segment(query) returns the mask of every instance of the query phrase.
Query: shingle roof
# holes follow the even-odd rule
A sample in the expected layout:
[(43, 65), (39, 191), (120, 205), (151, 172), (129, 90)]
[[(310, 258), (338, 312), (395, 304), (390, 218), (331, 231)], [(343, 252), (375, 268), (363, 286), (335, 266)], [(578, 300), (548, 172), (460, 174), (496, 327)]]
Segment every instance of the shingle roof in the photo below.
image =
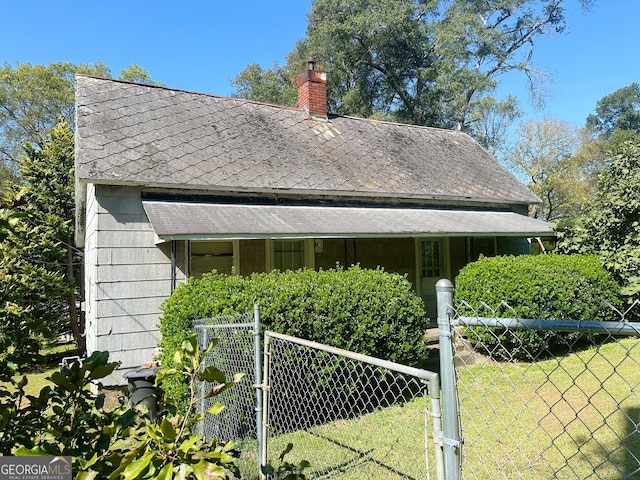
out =
[(355, 237), (426, 236), (541, 236), (551, 235), (553, 231), (550, 224), (517, 213), (504, 211), (443, 210), (424, 208), (381, 208), (359, 207), (247, 205), (221, 204), (202, 202), (143, 201), (143, 207), (157, 235), (164, 240), (175, 239), (258, 238), (323, 238)]
[(337, 116), (330, 117), (329, 121), (316, 119), (301, 110), (229, 98), (78, 75), (76, 81), (76, 177), (84, 182), (196, 189), (211, 191), (282, 192), (409, 198), (449, 198), (525, 204), (539, 201), (531, 192), (470, 137), (460, 132)]

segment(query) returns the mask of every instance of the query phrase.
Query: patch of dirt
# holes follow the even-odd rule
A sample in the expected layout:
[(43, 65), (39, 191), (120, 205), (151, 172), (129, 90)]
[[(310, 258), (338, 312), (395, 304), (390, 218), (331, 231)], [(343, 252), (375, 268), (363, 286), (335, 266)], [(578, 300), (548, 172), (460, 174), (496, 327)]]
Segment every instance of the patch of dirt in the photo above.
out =
[(103, 387), (99, 393), (105, 394), (105, 409), (110, 410), (114, 409), (120, 405), (120, 398), (122, 398), (126, 405), (127, 399), (126, 392), (123, 391), (125, 387)]

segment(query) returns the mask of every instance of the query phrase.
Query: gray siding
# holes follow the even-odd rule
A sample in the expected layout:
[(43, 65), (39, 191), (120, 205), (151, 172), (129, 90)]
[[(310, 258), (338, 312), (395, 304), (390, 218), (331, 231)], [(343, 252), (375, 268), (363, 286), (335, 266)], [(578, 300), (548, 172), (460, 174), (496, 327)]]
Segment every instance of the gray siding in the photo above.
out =
[(111, 360), (121, 362), (120, 368), (103, 381), (105, 385), (124, 384), (123, 374), (132, 368), (139, 367), (142, 362), (153, 360), (160, 337), (158, 326), (161, 304), (171, 293), (171, 264), (170, 247), (156, 244), (157, 238), (142, 207), (139, 187), (89, 186), (87, 192), (87, 225), (85, 251), (87, 296), (86, 301), (88, 351), (109, 350)]
[(95, 197), (95, 186), (88, 183), (86, 191), (86, 219), (84, 249), (85, 275), (85, 293), (84, 306), (86, 327), (86, 339), (87, 349), (89, 353), (98, 350), (97, 344), (96, 325), (97, 327), (95, 301), (96, 295), (95, 291), (97, 267), (97, 251), (96, 247), (97, 227), (97, 203)]

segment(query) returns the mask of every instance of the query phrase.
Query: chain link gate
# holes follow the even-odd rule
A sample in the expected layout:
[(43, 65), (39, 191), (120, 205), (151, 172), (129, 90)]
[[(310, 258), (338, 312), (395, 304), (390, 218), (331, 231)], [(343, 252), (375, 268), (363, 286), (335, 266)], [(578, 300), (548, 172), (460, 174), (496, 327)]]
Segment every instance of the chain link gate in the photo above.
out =
[(194, 321), (194, 329), (198, 334), (198, 345), (203, 351), (215, 338), (218, 342), (203, 362), (203, 368), (209, 365), (213, 365), (224, 373), (227, 378), (232, 378), (237, 372), (246, 374), (239, 383), (212, 399), (204, 398), (212, 385), (202, 381), (199, 390), (199, 413), (204, 413), (211, 407), (214, 401), (221, 403), (226, 407), (221, 415), (207, 415), (199, 425), (199, 435), (224, 440), (235, 440), (243, 454), (238, 464), (244, 478), (255, 478), (261, 473), (257, 464), (258, 453), (262, 448), (262, 391), (260, 387), (262, 374), (261, 359), (260, 323), (258, 306), (255, 305), (253, 315), (249, 312), (235, 316), (224, 316)]
[[(260, 349), (259, 310), (255, 305), (253, 323), (249, 313), (236, 317), (227, 316), (198, 321), (194, 326), (202, 349), (215, 337), (219, 342), (205, 361), (205, 365), (214, 365), (230, 377), (239, 372), (245, 372), (242, 382), (215, 399), (226, 406), (222, 415), (207, 417), (200, 425), (200, 435), (238, 441), (242, 455), (238, 463), (243, 479), (263, 478), (259, 471), (261, 465), (278, 463), (278, 455), (292, 442), (295, 449), (284, 459), (289, 462), (308, 460), (311, 464), (307, 478), (418, 479), (431, 478), (445, 480), (444, 471), (438, 374), (271, 332), (264, 332), (264, 377), (260, 378), (262, 353)], [(211, 400), (203, 398), (210, 385), (203, 384), (200, 389), (201, 401), (198, 411), (205, 412), (211, 405)]]
[(262, 463), (275, 459), (291, 442), (295, 447), (286, 460), (294, 464), (306, 459), (312, 465), (305, 473), (308, 478), (355, 479), (444, 479), (444, 465), (442, 457), (439, 377), (436, 373), (409, 367), (273, 332), (265, 332), (265, 348), (264, 380), (265, 400)]
[[(452, 284), (447, 280), (441, 280), (436, 287), (444, 314), (439, 316), (443, 409), (446, 385), (453, 384), (458, 397), (461, 440), (457, 447), (465, 479), (577, 479), (640, 479), (640, 322), (629, 322), (627, 317), (637, 303), (625, 312), (617, 312), (621, 321), (606, 322), (458, 316), (451, 303)], [(507, 343), (509, 332), (523, 331), (559, 334), (559, 346), (530, 351), (524, 344)], [(449, 424), (445, 413), (443, 420), (445, 433)]]

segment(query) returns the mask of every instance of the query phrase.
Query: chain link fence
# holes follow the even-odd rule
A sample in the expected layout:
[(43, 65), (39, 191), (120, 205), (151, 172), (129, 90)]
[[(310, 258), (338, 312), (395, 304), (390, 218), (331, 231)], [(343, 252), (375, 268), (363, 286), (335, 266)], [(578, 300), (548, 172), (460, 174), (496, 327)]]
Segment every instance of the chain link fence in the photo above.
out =
[[(237, 373), (245, 374), (238, 384), (213, 398), (205, 398), (206, 393), (214, 386), (205, 381), (200, 384), (198, 412), (204, 414), (216, 401), (221, 403), (226, 407), (220, 415), (207, 415), (199, 425), (199, 435), (222, 440), (235, 440), (244, 455), (238, 464), (244, 478), (257, 478), (257, 454), (259, 447), (261, 416), (261, 395), (256, 394), (257, 379), (261, 378), (261, 368), (260, 363), (262, 355), (259, 338), (256, 344), (256, 337), (259, 333), (259, 319), (256, 313), (248, 312), (237, 316), (224, 316), (194, 321), (194, 329), (198, 334), (198, 345), (203, 351), (213, 340), (218, 342), (204, 360), (203, 367), (212, 365), (222, 371), (229, 380)], [(258, 423), (256, 417), (256, 409), (260, 418)]]
[[(261, 357), (258, 311), (240, 318), (224, 317), (196, 324), (202, 348), (214, 337), (220, 341), (207, 360), (230, 376), (240, 371), (246, 374), (242, 382), (219, 399), (227, 408), (222, 415), (208, 418), (200, 427), (205, 435), (237, 440), (243, 455), (239, 463), (243, 479), (260, 479), (259, 466), (269, 463), (277, 468), (280, 454), (291, 444), (295, 446), (284, 459), (293, 464), (308, 460), (307, 478), (346, 479), (581, 479), (640, 479), (640, 322), (628, 322), (629, 312), (617, 312), (621, 321), (607, 322), (538, 320), (460, 315), (452, 306), (452, 286), (438, 290), (438, 329), (440, 344), (440, 374), (412, 368), (272, 332), (264, 332), (264, 366)], [(200, 411), (210, 407), (204, 399)]]
[[(451, 307), (448, 312), (453, 342), (440, 347), (453, 349), (457, 384), (460, 429), (464, 444), (460, 448), (463, 479), (640, 479), (640, 322), (627, 322), (628, 312), (617, 312), (620, 322), (559, 321), (461, 316)], [(542, 348), (529, 349), (533, 334), (542, 340)]]
[(432, 372), (411, 368), (280, 334), (265, 332), (265, 437), (268, 450), (263, 452), (263, 458), (277, 466), (279, 453), (291, 442), (295, 447), (284, 460), (296, 464), (305, 459), (312, 465), (306, 472), (308, 478), (347, 479), (410, 479), (443, 478), (441, 450), (435, 445), (440, 437), (440, 408), (438, 375)]

